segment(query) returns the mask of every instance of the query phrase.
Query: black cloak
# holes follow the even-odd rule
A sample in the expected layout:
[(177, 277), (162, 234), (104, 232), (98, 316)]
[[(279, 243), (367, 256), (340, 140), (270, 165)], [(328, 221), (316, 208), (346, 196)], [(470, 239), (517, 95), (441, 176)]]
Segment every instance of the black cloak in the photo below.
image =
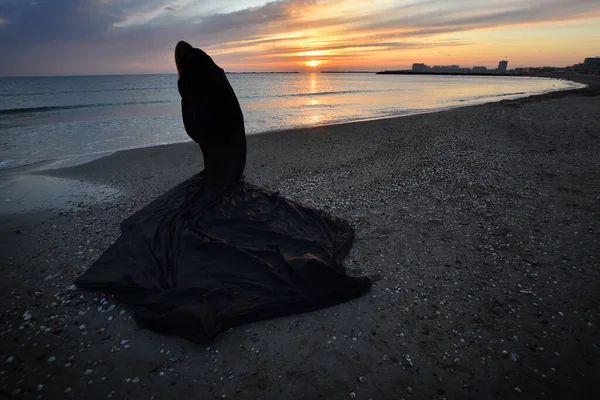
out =
[(219, 333), (234, 326), (254, 321), (327, 307), (349, 300), (366, 292), (371, 284), (367, 277), (349, 277), (341, 264), (352, 245), (354, 231), (347, 222), (318, 210), (283, 198), (276, 193), (239, 181), (245, 166), (246, 145), (242, 113), (237, 99), (222, 70), (203, 51), (195, 49), (194, 53), (184, 60), (184, 77), (178, 82), (186, 131), (200, 146), (205, 158), (205, 170), (173, 188), (121, 223), (122, 234), (89, 269), (75, 281), (78, 287), (109, 292), (132, 308), (139, 324), (157, 332), (177, 335), (196, 342), (210, 341)]

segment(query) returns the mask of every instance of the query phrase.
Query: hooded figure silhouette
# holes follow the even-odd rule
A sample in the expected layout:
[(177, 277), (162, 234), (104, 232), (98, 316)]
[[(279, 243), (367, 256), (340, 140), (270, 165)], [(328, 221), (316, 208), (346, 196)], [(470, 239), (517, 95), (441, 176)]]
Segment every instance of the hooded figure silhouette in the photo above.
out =
[(176, 61), (180, 77), (178, 85), (182, 100), (183, 118), (187, 134), (199, 144), (204, 155), (205, 170), (175, 186), (120, 223), (122, 234), (76, 282), (78, 287), (109, 292), (134, 310), (137, 323), (157, 332), (175, 334), (196, 342), (206, 342), (232, 327), (255, 321), (328, 307), (354, 298), (369, 290), (371, 283), (367, 277), (354, 277), (346, 274), (342, 261), (352, 246), (354, 231), (347, 221), (331, 216), (320, 210), (287, 200), (278, 194), (240, 181), (245, 166), (246, 146), (243, 115), (235, 95), (224, 73), (208, 55), (184, 42), (179, 42), (176, 52)]
[(175, 61), (179, 75), (178, 89), (181, 96), (182, 116), (186, 132), (200, 146), (204, 160), (204, 169), (202, 173), (205, 187), (209, 188), (215, 193), (229, 189), (242, 178), (246, 160), (246, 141), (243, 114), (236, 96), (223, 70), (201, 49), (194, 48), (186, 42), (180, 41), (175, 48)]

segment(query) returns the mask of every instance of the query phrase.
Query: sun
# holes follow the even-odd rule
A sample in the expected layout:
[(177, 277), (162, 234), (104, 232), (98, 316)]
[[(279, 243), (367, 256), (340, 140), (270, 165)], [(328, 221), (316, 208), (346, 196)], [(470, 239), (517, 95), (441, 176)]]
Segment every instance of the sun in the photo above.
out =
[(316, 67), (323, 63), (323, 61), (319, 60), (310, 60), (312, 61), (307, 61), (306, 64), (307, 65), (310, 67)]

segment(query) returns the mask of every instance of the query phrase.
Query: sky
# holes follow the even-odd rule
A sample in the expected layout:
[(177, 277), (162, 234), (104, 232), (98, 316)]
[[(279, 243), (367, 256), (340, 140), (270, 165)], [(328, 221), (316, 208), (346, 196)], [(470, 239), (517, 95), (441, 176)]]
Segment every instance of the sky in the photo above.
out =
[(510, 68), (525, 66), (565, 66), (580, 62), (586, 57), (600, 55), (600, 0), (223, 0), (0, 0), (0, 76), (160, 73), (174, 73), (173, 50), (177, 41), (184, 40), (206, 51), (224, 69), (231, 72), (254, 71), (363, 70), (406, 69), (417, 61), (430, 65), (497, 66), (499, 60), (508, 60)]

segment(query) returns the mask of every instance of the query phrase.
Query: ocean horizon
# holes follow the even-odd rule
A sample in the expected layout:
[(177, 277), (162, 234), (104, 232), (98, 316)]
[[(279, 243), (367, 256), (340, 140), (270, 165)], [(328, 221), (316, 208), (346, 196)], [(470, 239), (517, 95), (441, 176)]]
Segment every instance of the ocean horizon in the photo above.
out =
[[(93, 75), (38, 77), (0, 77), (0, 169), (8, 169), (49, 160), (111, 152), (127, 149), (190, 141), (182, 124), (176, 74), (142, 74), (138, 75)], [(228, 76), (241, 104), (248, 134), (410, 115), (527, 96), (583, 86), (569, 81), (532, 77), (379, 75), (363, 72), (321, 73), (283, 72), (229, 72)]]

